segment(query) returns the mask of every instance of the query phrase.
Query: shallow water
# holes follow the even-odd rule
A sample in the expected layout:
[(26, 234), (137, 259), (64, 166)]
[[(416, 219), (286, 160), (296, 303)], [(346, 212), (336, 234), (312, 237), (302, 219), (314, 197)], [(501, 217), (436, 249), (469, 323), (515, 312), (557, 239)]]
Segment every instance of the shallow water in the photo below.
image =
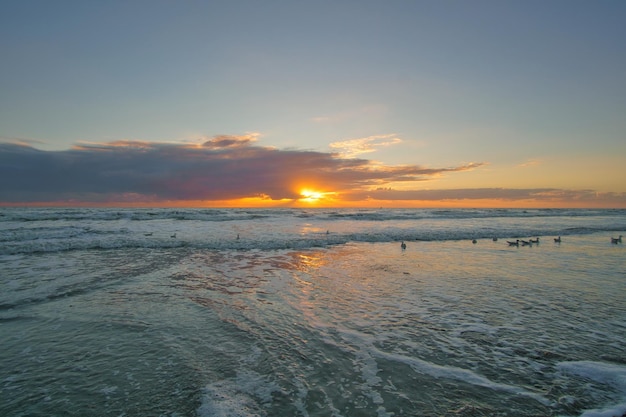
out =
[[(610, 244), (610, 233), (625, 224), (622, 212), (584, 216), (521, 217), (461, 218), (457, 213), (424, 226), (395, 214), (383, 220), (344, 218), (330, 222), (327, 215), (305, 216), (297, 210), (286, 216), (215, 222), (185, 218), (133, 219), (133, 211), (117, 217), (97, 210), (82, 219), (48, 215), (46, 220), (9, 219), (2, 223), (3, 237), (0, 241), (0, 340), (0, 414), (10, 416), (65, 415), (294, 416), (611, 416), (626, 413), (626, 275), (623, 244)], [(552, 228), (562, 223), (563, 242), (555, 245), (551, 235), (538, 234), (542, 243), (528, 247), (508, 247), (504, 234), (494, 243), (485, 225), (497, 229), (512, 228), (510, 240), (520, 238), (526, 229)], [(438, 234), (452, 237), (433, 240), (407, 240), (407, 250), (401, 250), (397, 237)], [(484, 235), (474, 244), (453, 234)], [(95, 229), (102, 238), (98, 245), (87, 241)], [(38, 239), (26, 234), (23, 227), (44, 233)], [(214, 236), (212, 244), (201, 243), (200, 235)]]

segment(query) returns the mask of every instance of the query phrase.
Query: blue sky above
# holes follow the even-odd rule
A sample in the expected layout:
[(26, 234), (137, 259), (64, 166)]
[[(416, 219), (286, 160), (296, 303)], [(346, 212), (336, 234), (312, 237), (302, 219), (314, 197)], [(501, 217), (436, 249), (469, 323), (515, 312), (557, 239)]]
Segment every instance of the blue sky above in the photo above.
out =
[(280, 1), (59, 1), (7, 1), (0, 3), (0, 141), (25, 143), (45, 151), (64, 151), (80, 143), (104, 143), (125, 140), (176, 143), (202, 143), (214, 136), (254, 134), (260, 146), (356, 156), (389, 166), (408, 165), (442, 168), (480, 164), (481, 168), (452, 175), (434, 176), (428, 185), (421, 183), (412, 188), (450, 189), (491, 187), (579, 189), (626, 193), (626, 175), (620, 165), (626, 164), (626, 3), (621, 1), (334, 1), (308, 2)]

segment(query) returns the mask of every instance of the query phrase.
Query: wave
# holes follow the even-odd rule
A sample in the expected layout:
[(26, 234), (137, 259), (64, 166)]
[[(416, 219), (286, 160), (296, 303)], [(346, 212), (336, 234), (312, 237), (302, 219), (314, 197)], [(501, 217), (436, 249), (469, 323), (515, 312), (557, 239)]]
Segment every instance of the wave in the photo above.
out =
[(220, 250), (253, 250), (301, 249), (326, 247), (354, 242), (445, 241), (501, 238), (516, 239), (543, 237), (549, 242), (553, 236), (584, 235), (601, 232), (626, 234), (626, 210), (575, 210), (553, 209), (522, 210), (510, 209), (460, 209), (448, 210), (416, 209), (128, 209), (5, 209), (0, 209), (0, 255), (99, 249), (150, 248), (170, 248), (185, 247)]
[(194, 209), (185, 209), (179, 210), (169, 209), (64, 209), (28, 208), (30, 209), (0, 209), (0, 219), (5, 221), (22, 222), (57, 221), (83, 221), (87, 220), (100, 221), (111, 221), (126, 220), (139, 221), (169, 219), (174, 220), (194, 220), (217, 221), (250, 220), (268, 217), (277, 214), (260, 211), (246, 210)]
[(129, 220), (136, 221), (156, 220), (207, 221), (215, 222), (256, 220), (274, 218), (311, 218), (331, 220), (380, 221), (399, 220), (496, 218), (571, 217), (614, 216), (626, 215), (626, 210), (622, 209), (306, 209), (286, 208), (264, 209), (136, 209), (70, 208), (0, 208), (0, 220), (12, 222), (65, 221), (82, 221), (86, 220), (103, 221)]
[[(493, 230), (424, 230), (417, 233), (413, 231), (400, 229), (346, 233), (311, 233), (306, 235), (286, 234), (267, 236), (254, 235), (239, 239), (214, 236), (200, 238), (196, 235), (187, 237), (184, 232), (178, 232), (176, 238), (170, 237), (169, 233), (161, 233), (147, 237), (142, 234), (125, 231), (119, 232), (84, 232), (62, 237), (58, 232), (55, 238), (50, 233), (47, 237), (27, 238), (20, 240), (0, 241), (0, 255), (10, 256), (12, 255), (89, 250), (152, 249), (164, 249), (183, 248), (213, 250), (301, 250), (323, 248), (347, 244), (351, 242), (359, 243), (426, 242), (434, 242), (475, 240), (505, 245), (505, 240), (516, 239), (541, 238), (540, 244), (551, 244), (554, 236), (587, 235), (606, 231), (593, 228), (576, 228), (575, 230), (501, 229), (497, 235)], [(499, 237), (498, 242), (492, 242), (493, 237)]]

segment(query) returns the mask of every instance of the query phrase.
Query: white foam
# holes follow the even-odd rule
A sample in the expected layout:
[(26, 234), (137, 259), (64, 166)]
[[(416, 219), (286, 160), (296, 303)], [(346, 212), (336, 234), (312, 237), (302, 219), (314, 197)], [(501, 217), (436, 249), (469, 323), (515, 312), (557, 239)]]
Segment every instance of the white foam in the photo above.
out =
[(585, 411), (580, 417), (615, 417), (624, 415), (626, 412), (626, 403), (622, 403), (614, 407), (608, 408), (602, 410), (598, 409), (594, 409)]
[[(392, 361), (404, 363), (409, 366), (416, 372), (428, 375), (437, 378), (456, 380), (494, 390), (507, 392), (531, 398), (545, 405), (552, 403), (549, 400), (538, 394), (516, 386), (495, 382), (470, 370), (453, 366), (446, 366), (433, 363), (417, 358), (395, 353), (385, 352), (375, 347), (373, 343), (373, 338), (355, 331), (343, 329), (342, 334), (353, 343), (357, 343), (360, 347), (362, 351), (366, 350), (372, 357), (380, 357)], [(376, 361), (364, 362), (364, 367), (363, 374), (365, 378), (377, 374)], [(369, 381), (370, 385), (376, 385), (377, 381), (371, 378)], [(359, 355), (364, 356), (363, 351)]]
[(589, 361), (576, 361), (574, 362), (561, 362), (557, 364), (558, 369), (566, 373), (574, 374), (587, 379), (610, 386), (621, 396), (621, 402), (602, 409), (591, 409), (584, 412), (580, 417), (610, 417), (621, 416), (626, 413), (626, 366), (622, 366), (608, 363)]
[(379, 354), (387, 359), (405, 363), (417, 372), (422, 373), (438, 378), (443, 378), (457, 380), (467, 383), (495, 390), (508, 392), (519, 395), (531, 398), (545, 405), (550, 404), (550, 401), (540, 395), (516, 386), (495, 382), (470, 370), (453, 366), (445, 366), (436, 364), (420, 359), (397, 354), (389, 353), (378, 351)]
[(267, 414), (262, 405), (271, 403), (273, 393), (278, 392), (283, 392), (279, 385), (271, 381), (259, 374), (255, 372), (247, 370), (239, 371), (235, 378), (221, 380), (210, 384), (205, 387), (205, 393), (201, 405), (198, 410), (198, 416), (217, 417), (221, 416), (236, 417), (251, 417), (266, 416)]

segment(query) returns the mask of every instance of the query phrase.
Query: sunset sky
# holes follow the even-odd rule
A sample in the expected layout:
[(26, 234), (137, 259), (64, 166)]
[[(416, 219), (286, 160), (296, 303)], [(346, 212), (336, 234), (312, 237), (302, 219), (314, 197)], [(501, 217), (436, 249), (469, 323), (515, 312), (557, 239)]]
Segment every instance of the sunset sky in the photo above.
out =
[(68, 1), (7, 0), (0, 3), (0, 205), (241, 206), (470, 207), (626, 207), (626, 1), (533, 0), (515, 1), (339, 1)]

